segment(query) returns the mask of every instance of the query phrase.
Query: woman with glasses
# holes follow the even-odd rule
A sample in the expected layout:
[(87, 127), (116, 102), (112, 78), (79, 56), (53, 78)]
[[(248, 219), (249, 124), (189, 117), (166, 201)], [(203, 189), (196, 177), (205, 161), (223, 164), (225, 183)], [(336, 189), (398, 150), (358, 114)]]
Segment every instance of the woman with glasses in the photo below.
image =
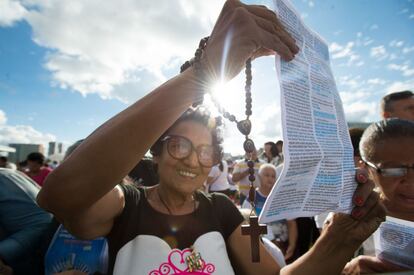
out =
[[(207, 178), (211, 167), (219, 161), (221, 156), (220, 142), (213, 121), (205, 114), (198, 114), (200, 110), (185, 112), (189, 107), (203, 96), (206, 80), (218, 80), (218, 75), (230, 80), (242, 70), (247, 59), (278, 53), (287, 62), (299, 51), (294, 41), (277, 19), (274, 13), (262, 6), (249, 6), (235, 0), (229, 0), (225, 4), (198, 64), (203, 68), (204, 75), (200, 76), (200, 70), (191, 67), (162, 85), (105, 123), (87, 138), (47, 179), (38, 197), (38, 203), (57, 217), (73, 235), (88, 239), (106, 235), (109, 247), (109, 274), (275, 274), (279, 274), (280, 268), (260, 243), (260, 262), (254, 264), (251, 258), (250, 237), (241, 233), (242, 218), (238, 210), (226, 196), (220, 194), (208, 195), (197, 192)], [(309, 252), (291, 265), (284, 267), (282, 273), (338, 274), (361, 242), (376, 229), (383, 219), (383, 210), (376, 202), (378, 198), (372, 192), (372, 184), (362, 171), (357, 177), (362, 183), (356, 193), (362, 200), (357, 209), (359, 214), (355, 218), (341, 213), (335, 216), (325, 232)], [(156, 164), (160, 180), (154, 187), (143, 189), (116, 185), (151, 148)], [(232, 34), (225, 62), (222, 52), (228, 33)]]
[[(362, 160), (368, 169), (369, 175), (375, 183), (381, 195), (381, 199), (386, 208), (388, 217), (389, 216), (414, 222), (414, 122), (395, 118), (392, 118), (375, 123), (369, 126), (365, 131), (361, 139), (360, 146), (360, 151)], [(373, 256), (360, 256), (349, 263), (346, 268), (348, 274), (399, 271), (403, 269)]]

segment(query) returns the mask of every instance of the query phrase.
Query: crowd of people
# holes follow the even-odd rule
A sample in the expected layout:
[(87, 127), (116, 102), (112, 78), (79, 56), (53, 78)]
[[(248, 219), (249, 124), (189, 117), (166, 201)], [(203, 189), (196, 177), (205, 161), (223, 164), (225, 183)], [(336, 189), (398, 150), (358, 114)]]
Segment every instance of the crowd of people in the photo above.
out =
[[(260, 261), (251, 261), (251, 237), (242, 234), (242, 226), (252, 211), (259, 215), (283, 168), (283, 141), (266, 141), (260, 154), (256, 149), (249, 151), (239, 160), (223, 159), (223, 139), (218, 121), (202, 106), (190, 107), (203, 96), (205, 82), (220, 76), (231, 79), (242, 70), (247, 59), (277, 54), (287, 61), (291, 61), (300, 49), (272, 12), (262, 6), (246, 5), (238, 1), (227, 0), (205, 48), (199, 51), (191, 66), (109, 120), (88, 137), (69, 148), (63, 162), (56, 167), (46, 167), (44, 155), (35, 152), (28, 155), (26, 165), (17, 172), (5, 157), (0, 158), (0, 234), (0, 274), (271, 274), (357, 274), (405, 270), (400, 266), (376, 257), (369, 242), (372, 235), (387, 215), (414, 222), (414, 94), (410, 91), (397, 92), (384, 96), (381, 103), (382, 120), (365, 129), (350, 129), (355, 158), (357, 188), (353, 196), (354, 207), (351, 214), (335, 214), (276, 221), (267, 225), (267, 234), (261, 235), (258, 245)], [(221, 51), (230, 27), (233, 35), (224, 68)], [(255, 189), (254, 202), (249, 195), (251, 180)]]

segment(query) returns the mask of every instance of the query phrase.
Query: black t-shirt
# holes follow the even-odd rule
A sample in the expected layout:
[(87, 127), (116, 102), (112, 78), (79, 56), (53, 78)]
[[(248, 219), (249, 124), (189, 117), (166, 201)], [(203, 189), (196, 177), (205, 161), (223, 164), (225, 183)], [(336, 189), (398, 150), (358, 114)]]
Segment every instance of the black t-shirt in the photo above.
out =
[[(144, 189), (136, 187), (132, 185), (121, 186), (125, 197), (125, 206), (122, 214), (115, 219), (111, 232), (107, 235), (109, 248), (109, 274), (112, 274), (116, 260), (124, 264), (129, 264), (133, 261), (138, 260), (133, 258), (134, 252), (142, 259), (142, 252), (136, 252), (138, 250), (146, 249), (147, 252), (156, 253), (159, 245), (165, 248), (168, 243), (168, 249), (183, 251), (191, 246), (203, 235), (210, 232), (219, 232), (225, 242), (231, 234), (243, 221), (243, 217), (235, 206), (225, 195), (219, 194), (206, 194), (202, 192), (196, 192), (196, 199), (199, 203), (198, 207), (193, 213), (175, 216), (161, 213), (152, 208), (146, 198)], [(129, 259), (125, 259), (125, 255), (122, 259), (117, 259), (118, 253), (121, 249), (128, 250)], [(160, 256), (160, 263), (165, 260)], [(144, 242), (148, 247), (142, 248)], [(156, 256), (151, 256), (151, 260)], [(213, 239), (217, 239), (216, 235)], [(205, 255), (209, 254), (205, 251)]]

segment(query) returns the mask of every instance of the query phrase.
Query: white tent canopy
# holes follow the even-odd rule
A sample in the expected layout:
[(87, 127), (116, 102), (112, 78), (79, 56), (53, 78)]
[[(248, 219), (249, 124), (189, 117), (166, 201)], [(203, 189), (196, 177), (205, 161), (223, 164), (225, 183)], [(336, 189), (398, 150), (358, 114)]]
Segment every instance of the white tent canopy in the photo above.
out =
[(0, 152), (3, 152), (12, 153), (16, 152), (16, 149), (15, 148), (3, 145), (0, 145)]
[(0, 145), (0, 156), (5, 156), (7, 157), (9, 153), (15, 153), (16, 151), (16, 149), (15, 148), (3, 145)]

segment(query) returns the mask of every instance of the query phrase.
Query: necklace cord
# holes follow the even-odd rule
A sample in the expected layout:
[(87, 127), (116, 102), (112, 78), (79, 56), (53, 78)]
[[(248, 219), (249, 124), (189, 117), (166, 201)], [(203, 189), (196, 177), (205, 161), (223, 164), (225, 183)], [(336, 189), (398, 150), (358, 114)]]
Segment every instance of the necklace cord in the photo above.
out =
[[(166, 210), (168, 211), (169, 215), (173, 215), (172, 211), (171, 210), (161, 196), (158, 188), (157, 187), (156, 192), (160, 201)], [(195, 213), (197, 207), (196, 205), (196, 201), (194, 193), (192, 196), (193, 200), (193, 209)]]

